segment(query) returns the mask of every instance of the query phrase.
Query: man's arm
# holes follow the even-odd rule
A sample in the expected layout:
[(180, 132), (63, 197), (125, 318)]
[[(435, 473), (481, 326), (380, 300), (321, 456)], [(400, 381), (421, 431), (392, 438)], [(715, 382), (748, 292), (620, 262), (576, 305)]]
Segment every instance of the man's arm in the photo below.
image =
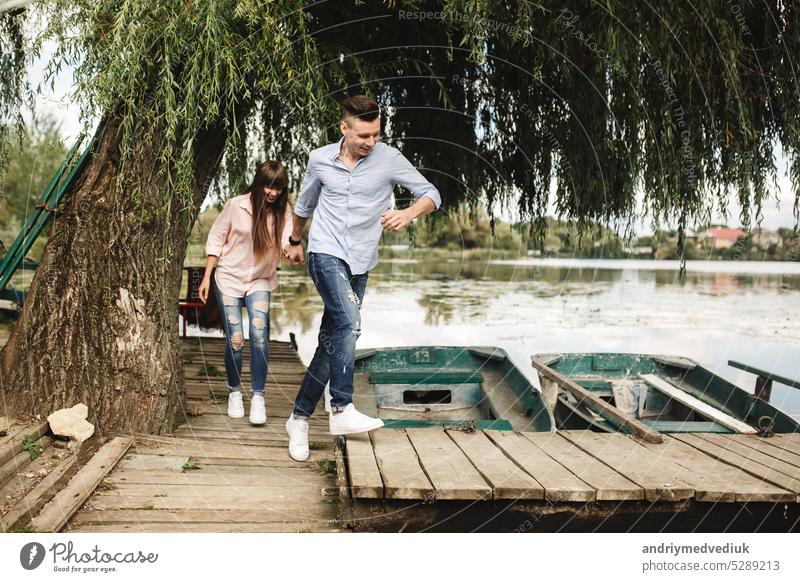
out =
[(397, 231), (402, 230), (414, 219), (427, 214), (439, 208), (441, 204), (441, 196), (434, 186), (424, 178), (420, 172), (398, 151), (394, 161), (394, 182), (404, 187), (414, 193), (416, 199), (414, 203), (406, 209), (388, 211), (382, 214), (381, 223), (386, 230)]
[(423, 196), (418, 199), (408, 208), (401, 210), (386, 211), (381, 217), (381, 223), (386, 230), (395, 231), (399, 231), (406, 227), (412, 220), (436, 210), (436, 206), (433, 200), (427, 196)]
[[(292, 226), (291, 239), (300, 240), (309, 217), (313, 214), (318, 202), (321, 191), (321, 184), (314, 167), (314, 162), (310, 157), (292, 216)], [(304, 255), (302, 245), (289, 245), (284, 248), (284, 254), (292, 265), (304, 263)]]

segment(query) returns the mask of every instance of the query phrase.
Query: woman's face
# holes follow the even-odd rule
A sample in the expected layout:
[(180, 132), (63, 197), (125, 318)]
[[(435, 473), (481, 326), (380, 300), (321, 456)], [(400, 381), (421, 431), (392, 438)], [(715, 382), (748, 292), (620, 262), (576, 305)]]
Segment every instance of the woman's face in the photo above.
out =
[(271, 204), (280, 196), (282, 190), (266, 186), (264, 188), (264, 194), (267, 202)]

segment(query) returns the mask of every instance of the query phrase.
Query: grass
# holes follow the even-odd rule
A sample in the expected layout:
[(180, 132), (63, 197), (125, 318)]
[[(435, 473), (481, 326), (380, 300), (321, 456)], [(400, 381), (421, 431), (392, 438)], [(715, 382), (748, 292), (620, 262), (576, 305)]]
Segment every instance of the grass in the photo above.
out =
[(11, 530), (9, 533), (38, 533), (38, 530), (32, 525), (28, 524)]
[(196, 459), (190, 457), (187, 461), (182, 467), (184, 472), (188, 471), (197, 470), (201, 469)]
[(309, 450), (322, 450), (328, 448), (328, 447), (325, 443), (315, 442), (309, 442)]
[(336, 466), (335, 462), (331, 459), (324, 459), (315, 462), (315, 470), (322, 475), (328, 475), (336, 473)]
[(215, 364), (205, 363), (201, 373), (207, 376), (216, 377), (223, 376), (224, 372), (220, 370)]
[(108, 481), (104, 480), (98, 485), (97, 490), (102, 491), (110, 491), (116, 489), (116, 486)]
[(29, 437), (25, 437), (22, 446), (22, 450), (28, 452), (32, 460), (37, 458), (41, 454), (43, 447), (39, 442), (34, 441)]

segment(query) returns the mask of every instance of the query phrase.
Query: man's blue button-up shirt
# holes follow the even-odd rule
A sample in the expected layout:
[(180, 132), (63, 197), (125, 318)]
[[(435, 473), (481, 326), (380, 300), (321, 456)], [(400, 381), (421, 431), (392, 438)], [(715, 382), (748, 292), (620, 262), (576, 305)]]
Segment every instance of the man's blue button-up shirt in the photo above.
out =
[(383, 229), (380, 220), (381, 214), (391, 208), (391, 197), (394, 186), (399, 184), (412, 192), (417, 200), (424, 196), (429, 197), (438, 209), (441, 204), (440, 194), (397, 149), (381, 142), (376, 143), (369, 155), (360, 159), (351, 172), (338, 158), (343, 138), (337, 143), (312, 150), (294, 211), (300, 217), (314, 216), (309, 236), (308, 251), (333, 255), (347, 262), (353, 274), (362, 274), (372, 269), (378, 263), (378, 245)]

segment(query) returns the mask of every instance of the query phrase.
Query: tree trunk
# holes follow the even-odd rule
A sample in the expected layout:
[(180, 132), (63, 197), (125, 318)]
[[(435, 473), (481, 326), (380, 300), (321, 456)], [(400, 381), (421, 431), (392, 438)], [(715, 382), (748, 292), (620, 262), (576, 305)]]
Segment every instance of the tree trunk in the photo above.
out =
[(160, 197), (157, 154), (149, 144), (142, 144), (126, 174), (141, 180), (143, 202), (138, 207), (127, 186), (119, 187), (118, 119), (111, 117), (101, 124), (94, 155), (71, 188), (56, 217), (17, 326), (2, 353), (2, 393), (4, 406), (14, 415), (40, 414), (44, 417), (55, 410), (83, 402), (89, 407), (90, 417), (100, 435), (109, 431), (160, 433), (170, 432), (182, 407), (185, 392), (177, 320), (177, 307), (189, 226), (193, 224), (224, 150), (225, 134), (222, 129), (209, 130), (197, 137), (194, 155), (195, 178), (192, 207), (185, 210), (175, 200), (166, 211)]

